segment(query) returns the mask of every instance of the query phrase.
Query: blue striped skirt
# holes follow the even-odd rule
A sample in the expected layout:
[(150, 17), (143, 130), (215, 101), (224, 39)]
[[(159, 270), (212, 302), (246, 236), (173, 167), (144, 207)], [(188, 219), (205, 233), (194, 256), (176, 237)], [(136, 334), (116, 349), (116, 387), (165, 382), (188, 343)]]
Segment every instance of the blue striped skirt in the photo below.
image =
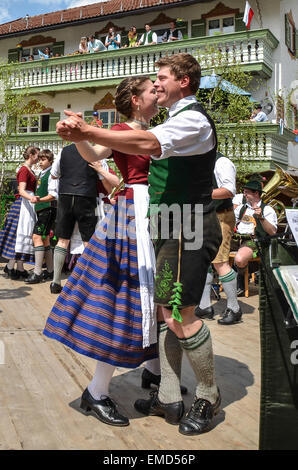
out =
[(0, 255), (7, 259), (15, 259), (28, 262), (34, 263), (34, 255), (30, 255), (21, 253), (16, 254), (15, 251), (16, 235), (18, 224), (22, 199), (20, 198), (15, 200), (12, 204), (6, 217), (4, 228), (0, 232)]
[[(128, 368), (138, 367), (142, 362), (157, 357), (157, 344), (143, 349), (141, 298), (140, 300), (136, 238), (122, 235), (134, 220), (133, 200), (126, 200), (126, 210), (117, 205), (113, 206), (90, 240), (56, 302), (49, 316), (44, 330), (44, 334), (59, 341), (76, 351), (89, 357), (117, 366)], [(113, 237), (113, 227), (115, 227), (115, 237)]]

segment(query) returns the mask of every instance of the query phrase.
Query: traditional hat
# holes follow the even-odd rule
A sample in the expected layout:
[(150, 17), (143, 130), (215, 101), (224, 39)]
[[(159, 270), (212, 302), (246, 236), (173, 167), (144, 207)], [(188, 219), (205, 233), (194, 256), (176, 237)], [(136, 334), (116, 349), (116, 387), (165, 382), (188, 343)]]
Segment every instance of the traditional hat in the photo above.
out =
[(251, 179), (245, 184), (243, 188), (246, 189), (248, 189), (254, 191), (259, 191), (257, 192), (262, 193), (262, 186), (260, 181), (255, 180)]

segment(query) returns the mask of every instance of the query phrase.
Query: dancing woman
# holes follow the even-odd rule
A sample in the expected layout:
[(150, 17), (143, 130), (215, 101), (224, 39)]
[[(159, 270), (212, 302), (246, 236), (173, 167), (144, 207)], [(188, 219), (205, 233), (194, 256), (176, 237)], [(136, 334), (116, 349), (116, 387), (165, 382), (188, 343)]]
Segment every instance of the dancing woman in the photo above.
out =
[[(148, 221), (146, 217), (148, 204), (147, 180), (150, 160), (148, 155), (129, 155), (97, 145), (93, 147), (85, 141), (77, 145), (79, 152), (89, 162), (108, 157), (112, 154), (125, 182), (125, 189), (118, 195), (116, 203), (95, 232), (57, 300), (47, 321), (44, 334), (59, 341), (78, 352), (97, 360), (96, 370), (93, 379), (82, 395), (81, 408), (87, 411), (93, 410), (101, 421), (114, 426), (125, 426), (129, 424), (128, 418), (118, 413), (115, 403), (110, 399), (108, 389), (115, 367), (136, 368), (145, 361), (157, 357), (156, 343), (157, 339), (156, 323), (153, 299), (154, 267), (154, 253), (148, 231)], [(125, 131), (135, 129), (147, 129), (151, 118), (157, 113), (157, 97), (151, 80), (147, 77), (131, 77), (122, 81), (117, 90), (115, 101), (117, 111), (128, 117), (126, 123), (117, 124), (111, 128), (115, 131)]]

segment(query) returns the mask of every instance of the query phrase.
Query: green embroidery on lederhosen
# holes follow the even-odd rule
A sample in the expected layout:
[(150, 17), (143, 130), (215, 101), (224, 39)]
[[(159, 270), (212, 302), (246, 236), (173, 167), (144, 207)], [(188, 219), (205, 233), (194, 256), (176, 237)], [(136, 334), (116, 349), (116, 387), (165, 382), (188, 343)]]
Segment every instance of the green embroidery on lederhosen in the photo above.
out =
[(156, 276), (155, 285), (156, 292), (156, 296), (159, 298), (163, 298), (167, 296), (167, 295), (171, 289), (172, 282), (173, 278), (173, 273), (167, 260), (166, 260), (164, 264), (164, 266), (161, 271), (161, 274)]

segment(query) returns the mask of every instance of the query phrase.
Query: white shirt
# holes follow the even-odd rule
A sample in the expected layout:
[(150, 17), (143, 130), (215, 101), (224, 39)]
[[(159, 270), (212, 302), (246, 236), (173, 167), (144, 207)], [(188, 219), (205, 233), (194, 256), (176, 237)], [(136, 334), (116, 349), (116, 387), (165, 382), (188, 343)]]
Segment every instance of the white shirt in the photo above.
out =
[(235, 195), (232, 201), (234, 205), (238, 205), (237, 206), (242, 204), (243, 198), (243, 193), (239, 193)]
[[(246, 224), (246, 222), (239, 222), (239, 215), (242, 208), (244, 204), (240, 204), (235, 210), (235, 214), (237, 229), (237, 233), (244, 234), (253, 234), (255, 229), (255, 224), (253, 220), (254, 219), (248, 220)], [(276, 228), (277, 226), (277, 216), (274, 210), (270, 205), (266, 205), (263, 210), (263, 215), (266, 220)], [(246, 216), (253, 217), (254, 211), (247, 200), (246, 206), (247, 206), (245, 213)], [(261, 205), (261, 201), (257, 205), (259, 208)]]
[(158, 43), (157, 42), (157, 34), (154, 32), (152, 32), (152, 41), (148, 44), (148, 38), (150, 31), (149, 31), (146, 37), (146, 39), (144, 43), (143, 43), (145, 35), (146, 35), (146, 33), (142, 34), (140, 41), (141, 45), (147, 45), (152, 43), (151, 42), (152, 42)]
[(236, 169), (234, 165), (230, 159), (226, 157), (221, 157), (216, 160), (214, 171), (215, 176), (218, 188), (224, 188), (230, 191), (234, 196), (236, 192)]
[(264, 122), (268, 121), (267, 115), (262, 111), (261, 111), (255, 116), (254, 121), (259, 122)]
[(187, 156), (200, 154), (204, 154), (213, 149), (215, 145), (215, 137), (210, 124), (206, 117), (200, 112), (192, 110), (187, 110), (180, 113), (176, 116), (173, 115), (191, 103), (197, 102), (195, 95), (191, 95), (183, 98), (170, 107), (169, 112), (169, 119), (147, 132), (152, 132), (160, 143), (162, 154), (159, 156), (150, 155), (154, 159), (161, 159), (168, 158), (172, 156)]
[[(62, 149), (57, 157), (54, 161), (52, 165), (51, 171), (51, 175), (58, 179), (61, 177), (60, 165)], [(107, 165), (106, 159), (102, 159), (101, 162), (104, 170), (107, 171), (109, 170), (108, 163)], [(98, 177), (101, 181), (104, 177), (98, 173)]]

